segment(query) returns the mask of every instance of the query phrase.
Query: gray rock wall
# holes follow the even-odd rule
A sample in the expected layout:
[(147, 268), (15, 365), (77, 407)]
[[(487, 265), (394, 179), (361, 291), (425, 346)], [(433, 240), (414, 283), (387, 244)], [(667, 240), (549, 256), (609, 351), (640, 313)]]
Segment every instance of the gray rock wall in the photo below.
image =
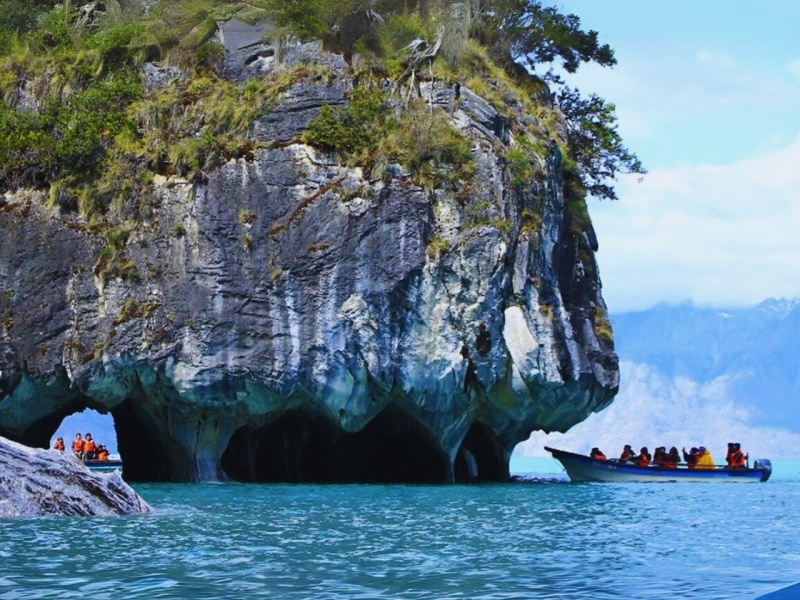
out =
[[(609, 339), (597, 333), (606, 314), (593, 255), (596, 245), (592, 231), (573, 232), (566, 215), (558, 150), (554, 143), (540, 165), (543, 176), (514, 186), (503, 156), (513, 136), (494, 108), (468, 90), (438, 83), (421, 85), (421, 97), (446, 110), (451, 120), (471, 141), (478, 171), (468, 197), (446, 189), (425, 192), (399, 165), (387, 165), (377, 180), (299, 142), (298, 136), (323, 104), (342, 104), (351, 81), (338, 57), (323, 55), (335, 74), (326, 82), (300, 82), (287, 93), (281, 105), (254, 124), (251, 136), (262, 144), (251, 159), (231, 160), (198, 182), (162, 178), (156, 181), (152, 216), (135, 227), (115, 260), (132, 259), (139, 279), (102, 278), (96, 266), (107, 239), (72, 214), (60, 215), (33, 191), (5, 195), (0, 214), (0, 434), (44, 447), (64, 416), (86, 407), (113, 414), (128, 480), (403, 480), (504, 479), (511, 450), (534, 430), (565, 430), (610, 403), (618, 387), (617, 359)], [(541, 227), (527, 227), (522, 211), (539, 214)]]

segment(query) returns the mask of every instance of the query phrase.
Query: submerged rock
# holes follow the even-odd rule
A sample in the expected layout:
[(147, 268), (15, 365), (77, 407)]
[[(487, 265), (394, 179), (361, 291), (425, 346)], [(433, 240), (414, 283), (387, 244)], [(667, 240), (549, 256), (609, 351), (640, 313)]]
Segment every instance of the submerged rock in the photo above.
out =
[(0, 517), (35, 516), (48, 515), (88, 516), (120, 515), (151, 512), (151, 507), (115, 472), (102, 474), (92, 472), (78, 459), (64, 453), (52, 450), (33, 449), (0, 437)]

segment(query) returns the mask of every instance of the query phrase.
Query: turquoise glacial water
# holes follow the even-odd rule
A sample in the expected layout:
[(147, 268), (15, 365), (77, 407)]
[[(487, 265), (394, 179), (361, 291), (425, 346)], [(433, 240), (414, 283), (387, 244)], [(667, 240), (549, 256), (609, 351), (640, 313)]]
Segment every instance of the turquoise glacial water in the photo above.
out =
[(524, 459), (511, 465), (536, 471), (513, 483), (485, 485), (258, 485), (254, 484), (138, 485), (137, 489), (156, 509), (153, 515), (118, 518), (71, 518), (55, 517), (0, 520), (0, 599), (67, 598), (100, 599), (133, 598), (401, 598), (748, 599), (800, 581), (800, 461), (776, 461), (773, 479), (764, 484), (570, 484), (552, 459)]

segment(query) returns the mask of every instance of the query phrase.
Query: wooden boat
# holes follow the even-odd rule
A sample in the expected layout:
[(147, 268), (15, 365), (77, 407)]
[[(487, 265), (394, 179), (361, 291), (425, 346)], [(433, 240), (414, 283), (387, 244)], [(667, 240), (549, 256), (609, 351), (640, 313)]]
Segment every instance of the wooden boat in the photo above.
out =
[(84, 463), (91, 471), (98, 472), (122, 471), (122, 460), (118, 460), (112, 459), (106, 460), (84, 459)]
[(716, 467), (712, 469), (689, 469), (685, 466), (680, 466), (674, 469), (655, 466), (642, 467), (627, 463), (620, 462), (616, 459), (606, 460), (597, 460), (587, 456), (548, 447), (544, 448), (563, 465), (572, 482), (665, 482), (676, 481), (699, 482), (766, 482), (770, 477), (772, 470), (770, 461), (765, 459), (755, 460), (753, 468), (738, 468)]

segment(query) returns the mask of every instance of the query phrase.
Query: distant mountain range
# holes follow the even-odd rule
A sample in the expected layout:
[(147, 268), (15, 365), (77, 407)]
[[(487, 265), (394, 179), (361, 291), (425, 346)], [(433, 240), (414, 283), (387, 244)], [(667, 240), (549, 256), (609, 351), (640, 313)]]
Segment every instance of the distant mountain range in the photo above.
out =
[(621, 363), (621, 389), (612, 406), (564, 434), (536, 434), (520, 449), (524, 454), (539, 455), (544, 444), (562, 446), (578, 451), (586, 451), (596, 445), (605, 445), (605, 452), (615, 455), (626, 442), (636, 446), (706, 445), (715, 452), (718, 462), (722, 460), (727, 441), (738, 441), (760, 455), (775, 457), (800, 457), (800, 413), (797, 409), (797, 400), (800, 396), (800, 299), (788, 300), (770, 299), (750, 308), (714, 309), (691, 304), (661, 305), (645, 311), (611, 315), (616, 347)]

